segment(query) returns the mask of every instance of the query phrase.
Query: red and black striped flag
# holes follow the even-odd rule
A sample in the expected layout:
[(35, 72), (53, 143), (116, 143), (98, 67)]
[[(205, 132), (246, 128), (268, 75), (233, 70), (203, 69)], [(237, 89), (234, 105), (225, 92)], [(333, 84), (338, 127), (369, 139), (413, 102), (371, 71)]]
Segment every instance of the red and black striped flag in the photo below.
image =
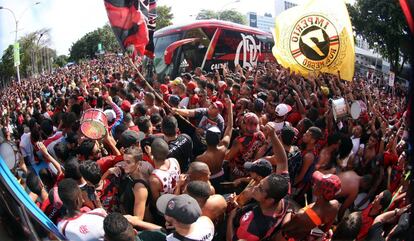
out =
[(152, 39), (152, 36), (155, 29), (156, 12), (155, 9), (155, 0), (104, 0), (105, 7), (107, 11), (108, 18), (114, 33), (124, 51), (132, 46), (134, 50), (133, 53), (141, 56), (145, 54), (152, 58), (154, 46)]
[(414, 35), (414, 1), (412, 0), (400, 0), (400, 4), (405, 15), (407, 20), (407, 22), (412, 34)]
[(156, 0), (141, 0), (140, 2), (140, 6), (139, 8), (146, 18), (147, 25), (149, 34), (149, 41), (146, 47), (145, 55), (149, 57), (154, 58), (154, 48), (153, 37), (156, 27), (156, 19), (157, 15), (156, 8)]

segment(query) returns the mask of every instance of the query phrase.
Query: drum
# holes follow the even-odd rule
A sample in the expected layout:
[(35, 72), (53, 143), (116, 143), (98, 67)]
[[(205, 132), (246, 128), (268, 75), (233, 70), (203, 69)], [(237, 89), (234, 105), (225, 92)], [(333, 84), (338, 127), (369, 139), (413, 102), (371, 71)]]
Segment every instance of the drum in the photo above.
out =
[(105, 137), (107, 133), (108, 123), (107, 118), (103, 111), (102, 111), (98, 109), (89, 109), (83, 113), (81, 120), (81, 132), (87, 137), (91, 139), (96, 140), (101, 139)]
[(0, 145), (0, 155), (3, 159), (6, 164), (9, 168), (10, 170), (14, 170), (18, 165), (20, 158), (21, 160), (21, 155), (18, 148), (14, 143), (10, 142), (5, 142)]
[(358, 119), (363, 112), (364, 114), (367, 110), (367, 107), (365, 103), (363, 101), (359, 100), (352, 103), (351, 108), (350, 113), (353, 119)]
[(333, 113), (335, 120), (339, 118), (345, 117), (348, 113), (347, 106), (344, 98), (340, 98), (340, 99), (333, 100), (332, 103)]

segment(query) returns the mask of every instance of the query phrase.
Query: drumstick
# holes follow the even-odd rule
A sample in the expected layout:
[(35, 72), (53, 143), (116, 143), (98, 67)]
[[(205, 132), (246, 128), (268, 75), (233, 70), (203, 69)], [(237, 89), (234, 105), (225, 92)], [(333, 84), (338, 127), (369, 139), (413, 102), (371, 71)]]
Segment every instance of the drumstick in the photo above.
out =
[[(168, 109), (172, 109), (172, 107), (156, 92), (151, 85), (147, 82), (131, 59), (129, 55), (128, 58), (128, 59), (130, 63), (137, 72), (139, 79), (144, 82), (147, 87), (151, 90), (158, 99), (164, 103), (164, 104)], [(196, 128), (190, 121), (179, 114), (178, 113), (174, 113), (177, 115), (188, 124), (192, 126), (192, 127), (196, 129)]]

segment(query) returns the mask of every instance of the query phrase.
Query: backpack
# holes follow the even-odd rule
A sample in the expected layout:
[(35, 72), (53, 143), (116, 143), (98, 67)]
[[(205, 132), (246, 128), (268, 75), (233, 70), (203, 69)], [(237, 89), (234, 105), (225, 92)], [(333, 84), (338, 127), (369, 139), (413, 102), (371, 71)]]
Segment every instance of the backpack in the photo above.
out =
[(288, 162), (288, 166), (289, 176), (292, 183), (294, 183), (295, 178), (299, 173), (303, 163), (302, 155), (299, 149), (299, 148), (296, 147), (294, 151), (287, 153)]
[(100, 198), (102, 205), (103, 208), (109, 212), (117, 211), (119, 207), (119, 196), (118, 198), (119, 192), (120, 178), (117, 177), (113, 175), (111, 175), (106, 179), (104, 181), (104, 185), (102, 189), (98, 194)]

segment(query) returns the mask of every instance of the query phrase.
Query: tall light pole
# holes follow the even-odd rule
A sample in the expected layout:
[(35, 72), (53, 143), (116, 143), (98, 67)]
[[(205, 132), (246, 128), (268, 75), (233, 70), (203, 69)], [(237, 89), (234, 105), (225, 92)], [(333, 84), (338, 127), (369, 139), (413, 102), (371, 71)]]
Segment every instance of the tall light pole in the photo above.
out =
[(38, 49), (40, 39), (43, 37), (45, 32), (41, 33), (40, 34), (37, 41), (35, 46), (33, 46), (33, 49), (36, 49), (32, 51), (35, 53), (33, 53), (34, 59), (35, 70), (35, 74), (39, 73), (38, 72), (38, 65), (37, 61)]
[[(23, 16), (23, 15), (29, 8), (34, 6), (40, 4), (40, 2), (37, 2), (32, 5), (28, 6), (22, 13), (18, 19), (17, 19), (15, 14), (11, 9), (1, 6), (0, 5), (0, 10), (3, 9), (9, 11), (13, 16), (15, 23), (15, 42), (14, 40), (15, 45), (14, 45), (16, 49), (17, 38), (18, 36), (18, 24), (21, 19)], [(15, 65), (17, 73), (18, 82), (20, 85), (20, 76), (19, 67), (20, 63), (18, 61)]]
[(232, 1), (227, 3), (221, 7), (221, 9), (218, 15), (218, 20), (222, 19), (221, 18), (221, 13), (222, 13), (221, 11), (224, 11), (226, 7), (230, 5), (236, 3), (238, 3), (242, 0), (234, 0)]

